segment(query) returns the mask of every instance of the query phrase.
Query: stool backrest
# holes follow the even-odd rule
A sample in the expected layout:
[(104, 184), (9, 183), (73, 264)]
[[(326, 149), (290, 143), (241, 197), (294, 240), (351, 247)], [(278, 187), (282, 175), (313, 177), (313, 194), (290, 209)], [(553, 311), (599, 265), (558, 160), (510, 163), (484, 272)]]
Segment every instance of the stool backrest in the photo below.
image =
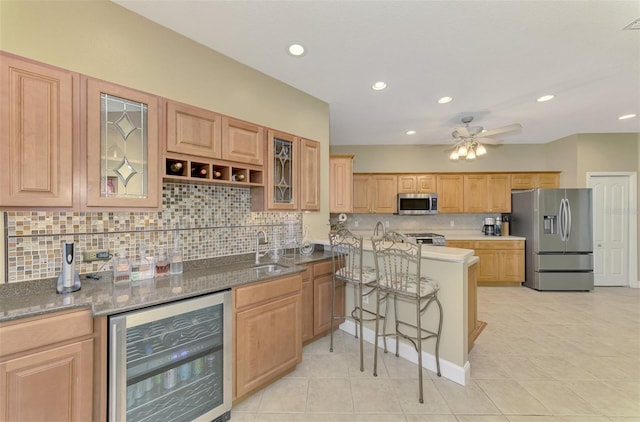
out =
[(387, 232), (382, 238), (372, 238), (373, 249), (379, 287), (384, 288), (391, 288), (397, 291), (412, 294), (421, 291), (416, 287), (420, 280), (421, 245), (412, 242), (400, 233), (394, 232)]
[(338, 232), (329, 232), (329, 237), (331, 246), (332, 260), (332, 267), (334, 275), (340, 270), (339, 274), (341, 278), (346, 278), (354, 280), (362, 280), (361, 272), (362, 270), (362, 252), (363, 241), (362, 236), (356, 236), (346, 229), (340, 229)]

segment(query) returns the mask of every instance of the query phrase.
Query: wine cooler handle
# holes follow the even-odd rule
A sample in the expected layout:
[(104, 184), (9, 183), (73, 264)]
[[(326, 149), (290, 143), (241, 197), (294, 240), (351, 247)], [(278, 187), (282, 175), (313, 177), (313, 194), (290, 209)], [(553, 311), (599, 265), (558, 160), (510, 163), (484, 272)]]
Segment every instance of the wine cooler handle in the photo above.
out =
[(126, 400), (127, 396), (126, 373), (126, 361), (125, 326), (125, 319), (116, 319), (112, 321), (110, 331), (110, 355), (109, 359), (110, 397), (109, 421), (122, 421), (126, 420)]

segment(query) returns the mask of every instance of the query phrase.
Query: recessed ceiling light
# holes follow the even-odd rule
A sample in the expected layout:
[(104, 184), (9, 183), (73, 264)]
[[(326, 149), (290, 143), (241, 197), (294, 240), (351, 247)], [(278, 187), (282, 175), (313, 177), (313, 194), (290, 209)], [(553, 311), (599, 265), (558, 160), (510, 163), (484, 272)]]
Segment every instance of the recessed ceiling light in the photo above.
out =
[(298, 57), (304, 55), (305, 51), (305, 47), (300, 44), (291, 44), (288, 48), (288, 52), (293, 56)]
[(408, 135), (412, 135), (416, 134), (416, 131), (414, 130), (409, 130), (405, 133)]
[(440, 104), (445, 104), (450, 102), (454, 99), (453, 98), (448, 96), (444, 96), (444, 97), (439, 98), (437, 102)]
[(549, 95), (544, 95), (538, 98), (537, 97), (537, 102), (545, 102), (553, 99), (554, 97), (555, 99), (555, 95), (551, 94), (547, 94)]
[(636, 114), (625, 114), (627, 115), (623, 115), (617, 118), (620, 120), (624, 120), (633, 118), (637, 116)]
[(387, 86), (387, 84), (386, 83), (382, 81), (377, 81), (379, 82), (376, 82), (370, 87), (374, 90), (382, 90), (386, 88)]

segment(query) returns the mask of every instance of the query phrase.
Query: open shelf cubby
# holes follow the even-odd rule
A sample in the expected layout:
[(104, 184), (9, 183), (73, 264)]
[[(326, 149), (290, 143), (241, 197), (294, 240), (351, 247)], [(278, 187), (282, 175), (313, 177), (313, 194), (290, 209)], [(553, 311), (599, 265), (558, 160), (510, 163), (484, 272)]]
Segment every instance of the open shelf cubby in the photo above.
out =
[(186, 181), (192, 183), (217, 183), (230, 185), (253, 186), (264, 186), (264, 171), (260, 166), (245, 165), (217, 160), (211, 160), (200, 157), (176, 156), (165, 156), (165, 172), (163, 176), (164, 180), (175, 180)]

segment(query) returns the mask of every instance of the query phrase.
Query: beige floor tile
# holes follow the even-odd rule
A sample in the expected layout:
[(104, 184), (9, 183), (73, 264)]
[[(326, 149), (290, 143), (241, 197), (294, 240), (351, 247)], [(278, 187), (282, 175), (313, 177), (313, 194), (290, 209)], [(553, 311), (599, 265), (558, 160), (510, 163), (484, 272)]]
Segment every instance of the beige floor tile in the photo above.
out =
[(258, 411), (264, 390), (261, 390), (247, 397), (241, 401), (233, 405), (233, 410), (236, 411), (245, 412)]
[(231, 420), (233, 420), (233, 422), (253, 422), (255, 421), (256, 413), (252, 412), (240, 412), (233, 410), (232, 411), (231, 416)]
[(457, 420), (460, 422), (508, 422), (508, 420), (505, 416), (499, 415), (457, 415)]
[(452, 413), (459, 415), (491, 415), (500, 414), (499, 410), (493, 403), (482, 389), (473, 380), (468, 386), (462, 386), (447, 380), (434, 381), (435, 386), (447, 404)]
[(348, 359), (347, 355), (340, 353), (332, 353), (328, 354), (314, 354), (306, 356), (300, 364), (286, 377), (326, 378), (344, 378), (348, 377), (349, 370)]
[(547, 408), (551, 410), (554, 415), (598, 416), (599, 412), (562, 383), (558, 381), (532, 381), (522, 380), (518, 382), (523, 387), (543, 404)]
[(417, 413), (422, 414), (450, 414), (451, 412), (447, 404), (431, 380), (426, 377), (423, 381), (423, 403), (419, 403), (419, 385), (418, 380), (404, 379), (391, 379), (391, 384), (402, 409), (405, 414)]
[(627, 398), (619, 391), (613, 388), (603, 381), (584, 381), (580, 382), (570, 381), (565, 384), (579, 396), (604, 415), (611, 416), (632, 416), (636, 417), (640, 416), (640, 402), (631, 400)]
[(254, 422), (295, 422), (298, 415), (294, 413), (257, 413)]
[(356, 420), (356, 416), (353, 414), (327, 413), (307, 413), (296, 415), (295, 421), (298, 422), (353, 422)]
[(351, 391), (351, 383), (346, 377), (341, 379), (310, 379), (309, 384), (307, 406), (306, 411), (314, 413), (320, 412), (337, 413), (350, 413), (354, 411), (354, 408)]
[(514, 380), (479, 380), (478, 384), (500, 411), (506, 415), (550, 415), (553, 413), (538, 400), (524, 389), (519, 383)]
[(365, 412), (376, 413), (400, 413), (402, 410), (393, 390), (393, 386), (388, 379), (358, 379), (351, 380), (352, 392), (355, 413), (361, 413)]
[(405, 418), (407, 422), (458, 422), (459, 420), (453, 415), (431, 415), (409, 414), (405, 414)]
[(262, 399), (259, 408), (259, 412), (304, 412), (306, 409), (306, 404), (309, 380), (296, 378), (282, 378), (264, 389)]
[(405, 422), (406, 420), (405, 416), (401, 413), (381, 414), (371, 414), (364, 413), (355, 415), (355, 422)]

